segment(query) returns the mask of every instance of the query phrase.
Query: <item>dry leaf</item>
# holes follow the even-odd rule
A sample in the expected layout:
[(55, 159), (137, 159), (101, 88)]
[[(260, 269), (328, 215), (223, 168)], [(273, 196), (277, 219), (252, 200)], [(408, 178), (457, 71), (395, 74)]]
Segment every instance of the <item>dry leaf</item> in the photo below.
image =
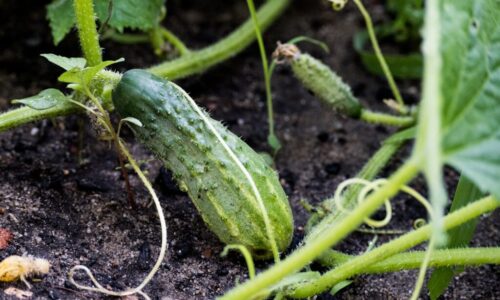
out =
[(11, 240), (13, 235), (12, 234), (9, 230), (2, 228), (0, 228), (0, 250), (6, 249), (9, 244), (10, 240)]
[(33, 295), (33, 293), (29, 291), (22, 290), (12, 287), (10, 287), (6, 289), (5, 288), (4, 293), (7, 295), (13, 296), (17, 298), (18, 299), (28, 299), (32, 297)]

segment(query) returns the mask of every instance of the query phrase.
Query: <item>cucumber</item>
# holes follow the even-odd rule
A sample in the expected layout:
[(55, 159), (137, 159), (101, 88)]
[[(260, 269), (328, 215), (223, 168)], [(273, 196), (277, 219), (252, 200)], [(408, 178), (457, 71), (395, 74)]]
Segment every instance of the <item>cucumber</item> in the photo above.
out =
[(294, 76), (299, 79), (305, 88), (309, 89), (318, 98), (329, 107), (341, 114), (355, 118), (359, 118), (362, 111), (362, 106), (357, 99), (352, 93), (350, 88), (331, 68), (307, 53), (302, 53), (299, 48), (292, 44), (279, 44), (273, 55), (279, 61), (285, 61), (291, 66)]
[[(293, 231), (293, 219), (289, 204), (276, 172), (268, 166), (264, 159), (244, 142), (220, 123), (212, 119), (194, 103), (184, 91), (173, 83), (142, 70), (135, 69), (126, 72), (113, 92), (112, 98), (116, 109), (122, 117), (133, 117), (141, 121), (144, 126), (132, 128), (137, 138), (156, 155), (173, 174), (174, 178), (181, 189), (186, 191), (209, 228), (226, 244), (241, 244), (247, 247), (255, 257), (263, 259), (272, 256), (269, 229), (279, 251), (285, 250), (291, 242)], [(249, 179), (242, 170), (242, 167), (250, 175), (261, 198), (267, 214), (270, 226), (266, 228), (266, 219)]]
[(346, 115), (350, 117), (358, 118), (360, 116), (362, 107), (358, 100), (353, 95), (349, 86), (332, 70), (325, 64), (306, 53), (302, 53), (294, 57), (290, 63), (294, 74), (302, 83), (305, 87), (309, 89), (323, 102), (338, 112)]

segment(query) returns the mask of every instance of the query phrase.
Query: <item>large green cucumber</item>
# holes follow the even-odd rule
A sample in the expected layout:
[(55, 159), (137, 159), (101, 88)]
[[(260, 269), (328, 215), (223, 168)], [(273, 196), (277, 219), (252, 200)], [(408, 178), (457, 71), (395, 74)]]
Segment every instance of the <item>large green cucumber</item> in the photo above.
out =
[[(113, 103), (122, 117), (134, 117), (142, 122), (143, 127), (134, 127), (135, 135), (154, 153), (161, 159), (166, 167), (171, 170), (180, 188), (187, 192), (210, 229), (226, 244), (243, 244), (258, 258), (268, 258), (271, 254), (271, 246), (262, 208), (248, 179), (242, 171), (243, 166), (254, 181), (268, 215), (270, 227), (279, 252), (285, 250), (291, 241), (293, 230), (293, 218), (287, 198), (281, 186), (276, 172), (267, 165), (263, 158), (219, 122), (212, 119), (194, 103), (185, 92), (173, 83), (142, 70), (131, 70), (126, 72), (113, 92)], [(213, 130), (219, 134), (219, 140)], [(237, 164), (236, 157), (241, 163)]]

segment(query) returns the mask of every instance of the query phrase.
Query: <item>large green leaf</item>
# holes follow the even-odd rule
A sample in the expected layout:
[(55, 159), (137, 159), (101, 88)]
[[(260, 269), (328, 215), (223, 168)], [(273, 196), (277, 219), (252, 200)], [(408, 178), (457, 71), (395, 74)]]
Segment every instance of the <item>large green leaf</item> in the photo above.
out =
[(124, 28), (138, 29), (144, 31), (153, 28), (158, 21), (163, 6), (165, 1), (163, 0), (94, 0), (96, 13), (101, 21), (102, 22), (108, 20), (110, 10), (112, 15), (109, 19), (108, 25), (122, 32)]
[(500, 1), (494, 0), (441, 0), (441, 55), (443, 63), (441, 74), (441, 92), (443, 97), (442, 110), (442, 148), (445, 161), (461, 171), (466, 176), (472, 180), (482, 191), (488, 192), (500, 197), (500, 121)]
[[(94, 0), (95, 10), (97, 16), (101, 23), (107, 22), (107, 25), (121, 32), (125, 28), (137, 29), (142, 31), (146, 31), (154, 27), (159, 20), (165, 0)], [(47, 7), (47, 17), (51, 28), (54, 41), (56, 45), (62, 40), (75, 24), (75, 17), (73, 9), (73, 0), (53, 0)]]

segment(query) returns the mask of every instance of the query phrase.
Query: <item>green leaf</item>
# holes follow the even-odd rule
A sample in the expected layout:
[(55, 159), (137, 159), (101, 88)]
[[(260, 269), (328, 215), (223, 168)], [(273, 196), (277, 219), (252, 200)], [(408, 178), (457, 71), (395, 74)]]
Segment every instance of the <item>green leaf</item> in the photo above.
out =
[(330, 291), (330, 295), (334, 296), (343, 289), (352, 284), (354, 282), (351, 280), (345, 280), (336, 284), (332, 287)]
[[(483, 195), (480, 191), (470, 180), (463, 176), (462, 176), (458, 183), (450, 211), (451, 212), (455, 211), (462, 207), (479, 199)], [(455, 274), (455, 268), (446, 267), (434, 269), (427, 285), (429, 290), (430, 296), (432, 300), (436, 299), (444, 293)], [(466, 247), (472, 238), (478, 221), (477, 218), (449, 231), (446, 248)]]
[(62, 82), (69, 83), (76, 83), (82, 86), (87, 86), (97, 73), (105, 68), (110, 65), (121, 62), (125, 59), (121, 58), (117, 60), (112, 60), (104, 61), (97, 65), (91, 67), (87, 67), (83, 69), (76, 67), (65, 72), (59, 76), (58, 80)]
[(69, 32), (75, 24), (75, 18), (73, 8), (73, 0), (55, 0), (47, 6), (47, 16), (55, 45), (58, 45), (62, 40)]
[(125, 61), (124, 60), (123, 58), (119, 58), (121, 59), (104, 61), (94, 66), (86, 68), (82, 71), (82, 80), (81, 84), (88, 85), (90, 82), (98, 72), (113, 64), (121, 62)]
[(12, 103), (20, 103), (25, 105), (33, 109), (38, 110), (43, 110), (48, 109), (68, 100), (68, 98), (60, 91), (56, 89), (51, 88), (42, 91), (38, 94), (33, 96), (21, 99), (12, 100)]
[(108, 18), (110, 9), (110, 3), (111, 1), (111, 17), (109, 18), (108, 25), (122, 32), (124, 28), (138, 29), (144, 31), (153, 28), (157, 23), (161, 14), (161, 11), (165, 1), (163, 0), (94, 0), (96, 13), (101, 22), (105, 22)]
[(41, 54), (41, 56), (45, 58), (50, 62), (66, 70), (70, 70), (75, 68), (79, 68), (80, 69), (84, 68), (86, 64), (86, 62), (85, 58), (78, 57), (70, 58), (57, 55), (53, 54)]
[(461, 171), (465, 176), (469, 178), (484, 192), (489, 192), (500, 198), (500, 185), (498, 181), (500, 177), (500, 23), (500, 2), (495, 0), (484, 0), (480, 1), (468, 0), (460, 1), (442, 0), (441, 11), (442, 16), (441, 27), (442, 44), (441, 53), (443, 64), (441, 78), (442, 84), (441, 91), (443, 96), (442, 119), (442, 128), (443, 136), (442, 143), (443, 153), (445, 161)]
[[(107, 21), (107, 25), (121, 32), (126, 28), (135, 29), (146, 31), (153, 28), (158, 22), (162, 14), (162, 9), (166, 0), (94, 0), (94, 6), (96, 14), (101, 24)], [(75, 24), (75, 17), (73, 7), (73, 0), (53, 0), (47, 7), (47, 17), (52, 33), (55, 46), (68, 34)], [(109, 13), (111, 10), (111, 15), (108, 20)]]

